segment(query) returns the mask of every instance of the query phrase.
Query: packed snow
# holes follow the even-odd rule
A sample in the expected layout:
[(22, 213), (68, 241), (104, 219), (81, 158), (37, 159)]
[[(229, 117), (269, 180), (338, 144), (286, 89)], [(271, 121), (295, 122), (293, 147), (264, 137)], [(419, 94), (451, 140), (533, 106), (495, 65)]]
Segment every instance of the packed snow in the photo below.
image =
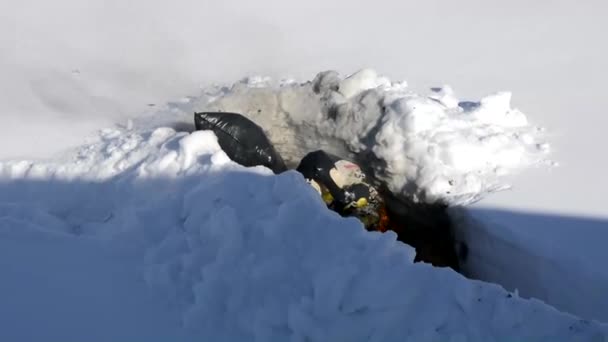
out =
[[(7, 162), (0, 164), (3, 240), (10, 241), (21, 235), (60, 237), (73, 258), (79, 258), (84, 239), (101, 242), (115, 257), (126, 258), (125, 265), (138, 260), (140, 273), (151, 291), (162, 297), (176, 312), (186, 331), (204, 340), (311, 341), (343, 340), (356, 341), (431, 340), (454, 338), (472, 341), (502, 340), (506, 337), (534, 340), (578, 339), (588, 341), (600, 341), (608, 336), (608, 328), (561, 313), (537, 301), (523, 300), (495, 285), (469, 280), (450, 270), (413, 263), (414, 250), (398, 241), (393, 233), (370, 233), (354, 218), (343, 218), (328, 210), (315, 192), (298, 173), (292, 171), (276, 176), (263, 167), (245, 168), (232, 162), (219, 147), (215, 135), (208, 131), (181, 133), (165, 127), (152, 130), (105, 129), (99, 142), (80, 148), (72, 158), (61, 162)], [(31, 333), (21, 325), (9, 325), (0, 330), (0, 334), (18, 339)], [(41, 265), (32, 262), (31, 270), (13, 278), (11, 283), (17, 283)], [(70, 336), (66, 322), (59, 320), (58, 336)], [(9, 257), (19, 256), (15, 248), (2, 252)], [(8, 311), (2, 315), (12, 322)], [(84, 281), (83, 286), (98, 286)]]

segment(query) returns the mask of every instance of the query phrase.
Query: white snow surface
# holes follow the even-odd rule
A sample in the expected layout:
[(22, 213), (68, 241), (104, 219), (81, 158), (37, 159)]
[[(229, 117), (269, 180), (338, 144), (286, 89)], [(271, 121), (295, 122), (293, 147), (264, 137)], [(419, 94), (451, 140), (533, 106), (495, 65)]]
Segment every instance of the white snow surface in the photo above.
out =
[(216, 86), (204, 89), (199, 96), (190, 97), (184, 103), (160, 110), (155, 117), (142, 119), (158, 124), (158, 116), (165, 116), (165, 120), (180, 118), (191, 120), (192, 112), (205, 110), (235, 112), (245, 114), (261, 126), (287, 163), (294, 167), (306, 153), (321, 149), (358, 161), (367, 168), (371, 176), (387, 185), (392, 192), (416, 201), (464, 204), (475, 202), (487, 194), (508, 187), (501, 177), (530, 166), (542, 163), (547, 164), (548, 144), (542, 141), (542, 128), (529, 125), (525, 114), (510, 106), (511, 96), (510, 92), (500, 92), (484, 97), (478, 101), (463, 101), (457, 98), (451, 87), (433, 88), (429, 94), (420, 95), (411, 90), (404, 81), (392, 82), (371, 69), (365, 69), (348, 76), (342, 76), (334, 71), (320, 72), (313, 80), (301, 83), (290, 80), (274, 82), (268, 77), (251, 77), (230, 86)]
[[(153, 129), (110, 129), (102, 132), (99, 142), (79, 148), (76, 154), (61, 161), (47, 162), (12, 161), (0, 163), (0, 234), (2, 259), (9, 267), (10, 282), (0, 285), (2, 299), (0, 340), (35, 340), (31, 327), (39, 327), (46, 339), (102, 340), (105, 335), (114, 340), (152, 335), (167, 336), (183, 325), (177, 339), (275, 341), (408, 341), (456, 340), (461, 341), (502, 341), (511, 337), (533, 341), (577, 340), (584, 341), (606, 341), (608, 327), (566, 315), (536, 300), (524, 300), (495, 285), (469, 280), (450, 270), (412, 263), (413, 249), (397, 241), (394, 233), (367, 233), (355, 218), (342, 218), (327, 209), (322, 201), (298, 173), (290, 171), (276, 177), (263, 167), (245, 168), (230, 161), (211, 132), (180, 133), (166, 127)], [(77, 314), (89, 297), (108, 293), (107, 285), (119, 293), (129, 287), (138, 294), (131, 300), (144, 302), (139, 313), (122, 295), (104, 297), (100, 315), (111, 316), (94, 323), (90, 316)], [(60, 282), (35, 279), (56, 278), (68, 269), (83, 271), (88, 265), (71, 266), (69, 259), (92, 258), (86, 278), (74, 277), (85, 290), (69, 293)], [(112, 326), (117, 317), (147, 325), (139, 336), (135, 326)], [(37, 314), (28, 316), (27, 327), (16, 312), (33, 309)], [(26, 258), (21, 270), (7, 259)], [(113, 318), (113, 311), (127, 307), (133, 318), (124, 313)], [(165, 300), (167, 311), (146, 291)], [(19, 242), (25, 236), (30, 241), (55, 241), (43, 244)], [(96, 337), (87, 333), (105, 327), (105, 333)], [(71, 329), (83, 323), (95, 330)], [(25, 295), (39, 291), (47, 296), (38, 297)], [(37, 253), (48, 261), (29, 258)], [(51, 302), (52, 297), (66, 300), (60, 303)], [(64, 311), (75, 321), (65, 321)], [(56, 312), (57, 304), (65, 310)]]
[(41, 227), (63, 227), (66, 223), (40, 210), (20, 209), (2, 204), (0, 211), (0, 268), (2, 275), (0, 286), (0, 340), (5, 341), (22, 341), (26, 342), (43, 341), (194, 341), (193, 336), (180, 327), (179, 317), (159, 298), (148, 291), (142, 278), (134, 270), (140, 268), (141, 260), (125, 258), (110, 250), (101, 241), (94, 239), (77, 239), (69, 235), (40, 232)]

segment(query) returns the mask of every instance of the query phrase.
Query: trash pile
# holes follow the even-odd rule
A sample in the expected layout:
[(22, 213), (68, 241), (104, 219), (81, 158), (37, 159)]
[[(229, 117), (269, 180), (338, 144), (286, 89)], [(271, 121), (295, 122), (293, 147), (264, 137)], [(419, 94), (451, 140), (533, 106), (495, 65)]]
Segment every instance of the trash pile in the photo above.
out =
[(367, 182), (366, 176), (358, 165), (352, 162), (345, 160), (321, 150), (317, 150), (306, 155), (302, 160), (296, 170), (301, 173), (314, 189), (318, 191), (328, 207), (343, 216), (354, 216), (360, 219), (368, 230), (387, 231), (386, 217), (382, 217), (381, 213), (384, 209), (384, 204), (377, 190)]
[[(449, 231), (446, 227), (436, 227), (432, 223), (429, 228), (418, 222), (417, 218), (412, 217), (417, 211), (410, 207), (406, 214), (394, 212), (388, 208), (385, 197), (392, 195), (386, 191), (381, 192), (374, 185), (358, 164), (322, 150), (317, 150), (304, 155), (296, 169), (317, 192), (329, 208), (344, 217), (357, 217), (367, 230), (385, 232), (389, 230), (396, 232), (400, 240), (417, 249), (416, 260), (431, 263), (436, 266), (448, 266), (458, 271), (458, 261), (455, 255), (454, 244)], [(238, 113), (222, 112), (203, 112), (194, 114), (195, 130), (212, 130), (217, 137), (219, 145), (232, 160), (244, 166), (265, 166), (277, 174), (287, 171), (285, 163), (264, 132), (264, 129), (248, 118)], [(426, 222), (437, 222), (437, 220), (426, 220), (422, 219)], [(423, 210), (427, 215), (431, 210)]]

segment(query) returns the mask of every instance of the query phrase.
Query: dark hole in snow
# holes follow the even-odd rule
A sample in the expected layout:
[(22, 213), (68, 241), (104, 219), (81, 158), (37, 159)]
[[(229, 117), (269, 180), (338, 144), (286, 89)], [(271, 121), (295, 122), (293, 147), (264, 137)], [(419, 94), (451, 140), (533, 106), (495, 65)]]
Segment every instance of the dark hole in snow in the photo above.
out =
[[(388, 219), (387, 228), (397, 234), (398, 240), (411, 246), (416, 250), (415, 262), (424, 262), (439, 267), (449, 267), (460, 273), (459, 260), (466, 258), (467, 250), (465, 245), (457, 245), (454, 238), (452, 224), (447, 211), (447, 205), (439, 203), (420, 203), (391, 193), (387, 188), (379, 185), (377, 189), (385, 204), (385, 215)], [(261, 128), (257, 126), (245, 128), (239, 124), (234, 127), (242, 135), (248, 136), (256, 134), (260, 136), (264, 135)], [(239, 162), (239, 153), (235, 152), (235, 148), (240, 151), (248, 145), (248, 143), (236, 147), (232, 146), (223, 146), (220, 140), (220, 145), (234, 161)], [(249, 163), (240, 163), (247, 166), (256, 165), (264, 165), (264, 163), (253, 161)], [(191, 131), (191, 124), (187, 127), (173, 127), (183, 131)], [(220, 112), (210, 113), (221, 118)], [(362, 170), (366, 168), (365, 163), (360, 163)], [(197, 125), (196, 129), (206, 129)], [(270, 146), (271, 142), (264, 143)], [(220, 132), (215, 132), (221, 136)], [(194, 115), (203, 115), (199, 113)]]
[(339, 107), (337, 106), (332, 106), (328, 108), (328, 117), (332, 120), (336, 120), (338, 117), (338, 113)]
[(479, 107), (480, 105), (480, 103), (479, 102), (467, 101), (461, 101), (463, 102), (459, 102), (458, 105), (460, 107), (465, 111), (472, 111)]
[(169, 126), (175, 130), (177, 132), (184, 132), (191, 133), (195, 131), (196, 129), (194, 124), (190, 122), (177, 121), (172, 123)]
[(387, 204), (387, 213), (389, 217), (390, 229), (396, 233), (399, 240), (415, 248), (416, 252), (415, 262), (425, 262), (437, 267), (449, 267), (460, 273), (459, 260), (465, 260), (468, 252), (467, 246), (463, 244), (458, 245), (454, 239), (452, 223), (447, 212), (447, 205), (436, 203), (437, 204), (419, 203), (396, 196), (387, 190), (381, 191)]

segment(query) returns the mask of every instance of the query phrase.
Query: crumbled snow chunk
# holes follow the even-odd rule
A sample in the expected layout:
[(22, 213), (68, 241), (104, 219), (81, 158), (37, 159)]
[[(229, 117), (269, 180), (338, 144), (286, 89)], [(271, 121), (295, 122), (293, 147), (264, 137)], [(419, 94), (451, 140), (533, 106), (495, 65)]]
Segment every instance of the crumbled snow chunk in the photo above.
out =
[(195, 163), (195, 159), (201, 155), (212, 153), (220, 149), (216, 136), (210, 131), (197, 131), (185, 137), (179, 141), (181, 161), (183, 169), (187, 169)]
[(433, 93), (429, 95), (429, 98), (434, 100), (440, 103), (446, 107), (446, 108), (453, 109), (457, 108), (459, 105), (459, 100), (455, 95), (453, 90), (448, 84), (440, 88), (432, 88)]
[(338, 90), (345, 98), (349, 99), (365, 90), (377, 88), (381, 86), (385, 86), (390, 84), (390, 81), (386, 78), (378, 76), (375, 70), (369, 69), (364, 69), (351, 75), (344, 79), (339, 83)]
[(404, 98), (395, 101), (387, 108), (387, 112), (384, 119), (385, 125), (381, 128), (384, 128), (391, 123), (394, 123), (397, 135), (402, 132), (406, 133), (418, 133), (436, 128), (440, 121), (445, 118), (446, 114), (443, 108), (438, 103), (425, 98), (411, 99)]
[(519, 111), (510, 107), (511, 97), (512, 96), (510, 92), (500, 92), (483, 98), (480, 103), (480, 105), (470, 114), (482, 123), (492, 124), (494, 125), (506, 127), (523, 127), (528, 125), (527, 119), (525, 115)]

